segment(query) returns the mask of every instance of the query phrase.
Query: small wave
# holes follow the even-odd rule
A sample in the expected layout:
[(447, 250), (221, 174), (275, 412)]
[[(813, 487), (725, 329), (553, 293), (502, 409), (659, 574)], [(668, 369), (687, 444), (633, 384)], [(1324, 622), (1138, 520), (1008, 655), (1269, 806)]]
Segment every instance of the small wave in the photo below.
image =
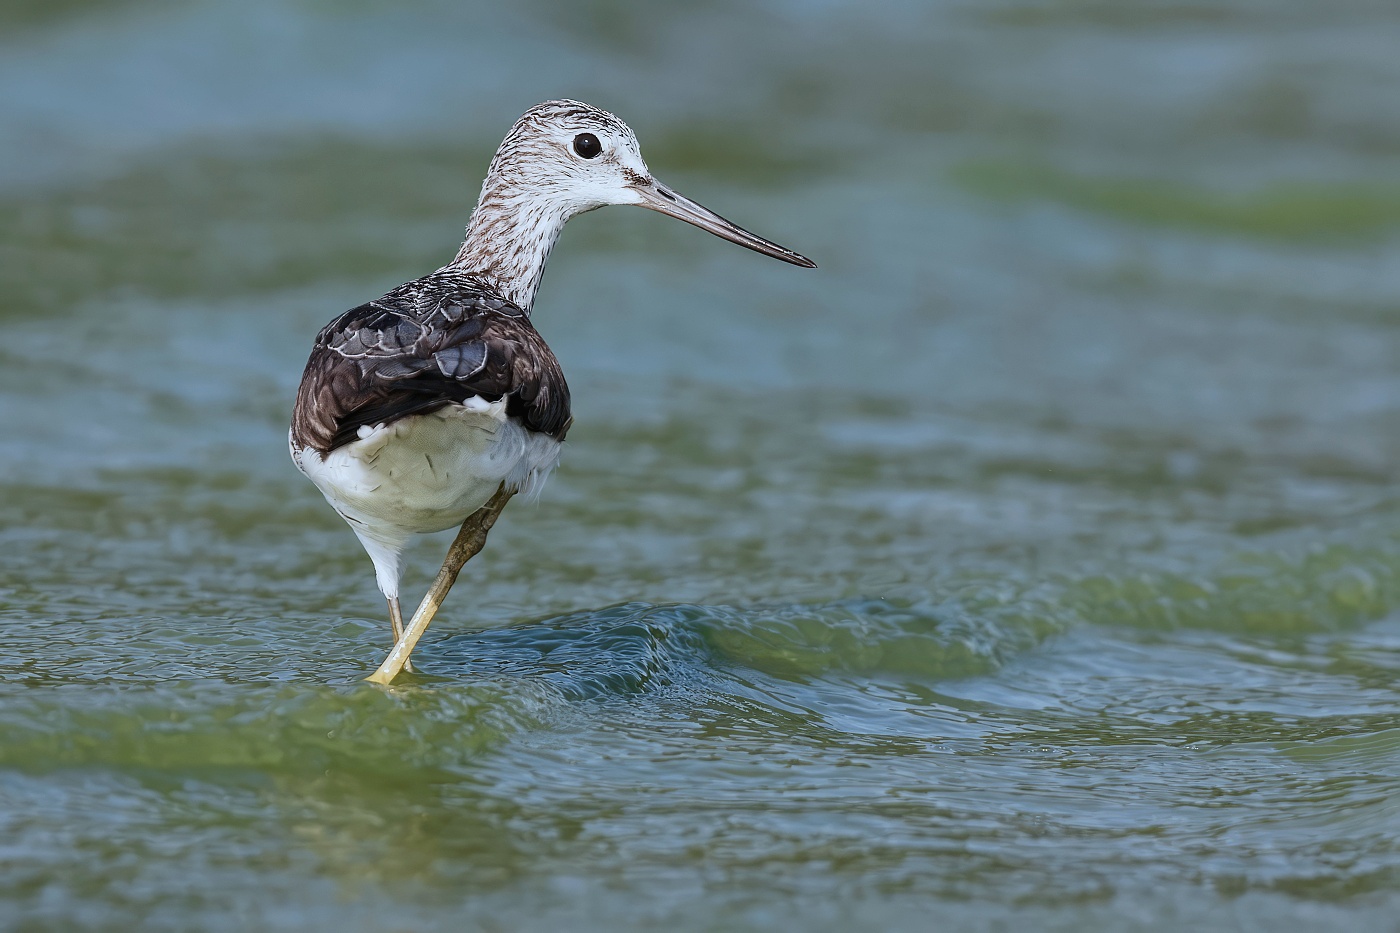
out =
[(453, 636), (434, 647), (434, 663), (447, 661), (482, 672), (539, 673), (570, 697), (641, 692), (715, 659), (784, 678), (811, 677), (834, 671), (862, 674), (881, 672), (934, 681), (984, 675), (1051, 638), (1081, 626), (1103, 626), (1166, 631), (1184, 628), (1252, 635), (1294, 635), (1345, 630), (1385, 616), (1400, 608), (1400, 543), (1385, 537), (1362, 544), (1332, 543), (1297, 553), (1241, 552), (1223, 559), (1210, 572), (1147, 572), (1062, 576), (1034, 583), (987, 576), (941, 582), (936, 589), (885, 598), (859, 597), (813, 604), (794, 603), (746, 606), (632, 603), (488, 633)]
[(659, 606), (643, 603), (630, 603), (558, 617), (532, 624), (450, 636), (423, 651), (424, 667), (438, 672), (447, 664), (456, 674), (536, 678), (548, 683), (568, 698), (583, 699), (612, 694), (636, 694), (673, 681), (684, 669), (697, 667), (703, 661), (704, 645), (692, 622), (714, 610), (696, 606)]

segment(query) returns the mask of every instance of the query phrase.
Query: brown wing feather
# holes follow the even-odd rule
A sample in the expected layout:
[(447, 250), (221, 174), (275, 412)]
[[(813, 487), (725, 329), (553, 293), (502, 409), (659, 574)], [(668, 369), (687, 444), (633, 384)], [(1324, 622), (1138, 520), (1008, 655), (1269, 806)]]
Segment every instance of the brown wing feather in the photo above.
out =
[(558, 362), (524, 312), (459, 273), (440, 272), (397, 288), (382, 298), (345, 312), (320, 331), (305, 370), (292, 417), (292, 442), (299, 448), (311, 447), (324, 454), (357, 438), (361, 426), (388, 423), (478, 396), (492, 402), (507, 398), (507, 413), (531, 429), (563, 440), (571, 422), (569, 390)]

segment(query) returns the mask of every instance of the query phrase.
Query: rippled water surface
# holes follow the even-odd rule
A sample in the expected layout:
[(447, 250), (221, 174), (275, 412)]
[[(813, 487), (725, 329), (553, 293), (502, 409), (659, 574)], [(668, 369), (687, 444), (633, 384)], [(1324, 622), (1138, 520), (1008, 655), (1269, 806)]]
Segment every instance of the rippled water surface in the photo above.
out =
[[(891, 4), (528, 2), (492, 14), (445, 2), (9, 2), (0, 23), (0, 929), (299, 930), (1397, 929), (1400, 915), (1400, 231), (1400, 14), (1391, 2), (1000, 0)], [(284, 452), (290, 401), (313, 334), (328, 318), (450, 258), (491, 150), (519, 110), (559, 94), (610, 106), (634, 125), (657, 176), (730, 217), (818, 259), (816, 273), (772, 263), (653, 214), (615, 208), (575, 220), (558, 248), (534, 315), (570, 375), (578, 417), (561, 467), (537, 504), (514, 502), (393, 690), (361, 683), (387, 650), (387, 625), (366, 556)], [(408, 589), (422, 590), (447, 544), (439, 535), (413, 551)]]

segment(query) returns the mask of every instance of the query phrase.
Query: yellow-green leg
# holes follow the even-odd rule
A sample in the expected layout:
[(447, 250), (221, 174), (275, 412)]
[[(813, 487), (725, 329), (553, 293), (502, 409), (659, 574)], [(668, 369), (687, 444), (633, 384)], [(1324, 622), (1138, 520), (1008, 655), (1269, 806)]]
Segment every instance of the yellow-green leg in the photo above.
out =
[[(393, 643), (396, 644), (402, 638), (404, 627), (399, 598), (389, 598), (388, 603), (393, 636)], [(405, 661), (404, 670), (411, 673), (415, 671), (411, 662)]]
[(502, 485), (487, 503), (466, 519), (449, 549), (447, 556), (432, 585), (397, 641), (394, 648), (378, 670), (367, 679), (372, 682), (389, 684), (408, 663), (409, 656), (453, 585), (462, 567), (483, 548), (489, 531), (513, 494)]

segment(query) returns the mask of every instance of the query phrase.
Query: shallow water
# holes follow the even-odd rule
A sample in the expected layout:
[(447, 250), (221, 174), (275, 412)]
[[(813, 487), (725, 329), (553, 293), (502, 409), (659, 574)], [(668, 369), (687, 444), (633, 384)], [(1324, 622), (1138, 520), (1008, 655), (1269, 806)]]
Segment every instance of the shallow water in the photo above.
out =
[[(444, 3), (72, 3), (0, 8), (0, 847), (0, 927), (235, 930), (830, 929), (1395, 929), (1400, 910), (1400, 374), (1399, 16), (1390, 4), (1008, 2), (650, 6), (535, 1), (493, 14)], [(634, 124), (656, 175), (723, 214), (816, 258), (817, 273), (783, 267), (651, 214), (614, 208), (571, 223), (540, 293), (535, 319), (569, 372), (578, 418), (561, 467), (537, 504), (514, 502), (415, 655), (420, 671), (386, 691), (361, 683), (387, 650), (387, 627), (366, 556), (285, 455), (286, 417), (312, 335), (328, 318), (450, 257), (493, 144), (525, 105), (564, 93), (609, 106)], [(424, 588), (447, 543), (440, 535), (414, 551), (408, 588)]]

